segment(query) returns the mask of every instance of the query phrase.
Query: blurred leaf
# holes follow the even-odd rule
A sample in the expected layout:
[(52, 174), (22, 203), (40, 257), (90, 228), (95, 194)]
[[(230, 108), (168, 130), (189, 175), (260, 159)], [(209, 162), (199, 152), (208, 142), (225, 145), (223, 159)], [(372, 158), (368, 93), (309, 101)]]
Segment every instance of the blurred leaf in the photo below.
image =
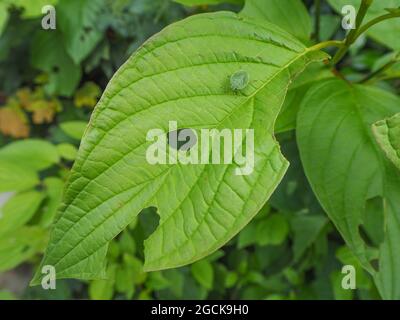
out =
[(320, 23), (320, 39), (325, 41), (328, 40), (332, 39), (332, 38), (337, 31), (339, 29), (341, 20), (338, 16), (331, 14), (321, 14)]
[(7, 22), (8, 18), (7, 4), (0, 2), (0, 37), (2, 33)]
[(0, 208), (0, 237), (3, 237), (21, 227), (27, 223), (37, 211), (45, 196), (41, 193), (36, 191), (29, 191), (15, 195), (10, 199), (6, 202), (2, 208)]
[(67, 160), (71, 161), (75, 160), (78, 150), (74, 145), (67, 143), (57, 144), (57, 149), (60, 156), (61, 157)]
[(0, 272), (12, 269), (43, 250), (48, 240), (47, 232), (40, 228), (36, 227), (23, 227), (8, 235), (0, 238)]
[(138, 259), (130, 254), (124, 254), (123, 257), (123, 261), (127, 268), (132, 271), (133, 276), (133, 280), (132, 280), (134, 284), (142, 284), (146, 279), (148, 274), (143, 271), (143, 263)]
[(34, 139), (28, 139), (24, 140), (13, 142), (0, 149), (0, 160), (5, 160), (26, 168), (31, 169), (37, 171), (45, 169), (59, 162), (59, 157), (58, 152), (56, 147), (50, 143), (44, 140)]
[(63, 192), (64, 187), (64, 183), (61, 179), (54, 177), (49, 177), (44, 179), (43, 183), (46, 188), (46, 194), (47, 198), (44, 205), (43, 212), (40, 222), (40, 226), (46, 227), (50, 226), (52, 222), (61, 203)]
[(96, 84), (92, 82), (86, 82), (81, 88), (77, 90), (75, 94), (74, 101), (75, 106), (79, 108), (82, 107), (87, 107), (94, 108), (101, 94), (101, 90), (99, 86)]
[(287, 221), (285, 217), (281, 214), (275, 214), (258, 223), (256, 232), (257, 236), (257, 240), (258, 244), (263, 246), (266, 245), (278, 245), (282, 243), (286, 238), (288, 234), (289, 230), (289, 226)]
[(107, 272), (107, 280), (94, 280), (90, 282), (89, 287), (89, 295), (90, 299), (95, 300), (111, 300), (114, 294), (114, 287), (116, 270), (117, 266), (116, 265), (112, 265), (108, 267)]
[(51, 123), (53, 120), (55, 116), (56, 112), (62, 111), (62, 107), (60, 103), (56, 100), (46, 101), (47, 100), (42, 100), (40, 101), (36, 101), (33, 103), (31, 105), (27, 110), (33, 113), (32, 119), (34, 124), (36, 124)]
[(75, 64), (79, 64), (82, 60), (86, 58), (89, 54), (101, 40), (102, 34), (97, 28), (98, 18), (100, 11), (105, 5), (105, 0), (59, 0), (57, 11), (58, 24), (65, 42), (67, 51), (72, 58)]
[(321, 215), (299, 215), (291, 218), (290, 221), (291, 228), (294, 234), (293, 239), (293, 243), (294, 261), (298, 261), (308, 247), (315, 241), (325, 225), (326, 225), (328, 221), (326, 217)]
[(31, 65), (38, 69), (47, 72), (49, 77), (49, 82), (45, 87), (48, 94), (58, 94), (64, 96), (70, 96), (75, 90), (81, 78), (81, 71), (80, 66), (74, 63), (65, 50), (62, 35), (57, 31), (51, 31), (39, 30), (34, 37), (31, 50)]
[(42, 16), (42, 8), (47, 5), (53, 5), (53, 6), (57, 4), (58, 0), (3, 0), (6, 4), (10, 5), (14, 5), (14, 6), (23, 8), (23, 17), (26, 18), (35, 18), (41, 16)]
[(238, 238), (238, 248), (241, 249), (253, 244), (257, 243), (257, 235), (256, 230), (257, 226), (257, 222), (253, 221), (254, 222), (251, 222), (239, 233)]
[(119, 246), (121, 251), (128, 254), (132, 255), (135, 253), (136, 247), (135, 241), (133, 237), (130, 235), (129, 231), (123, 231), (121, 235), (118, 240)]
[(311, 23), (311, 19), (306, 7), (301, 0), (246, 0), (244, 8), (240, 14), (263, 21), (269, 22), (278, 26), (298, 38), (304, 41), (308, 40), (310, 36), (312, 27)]
[(233, 272), (229, 272), (226, 274), (225, 283), (226, 288), (230, 288), (234, 286), (237, 282), (238, 281), (238, 277), (237, 273)]
[(125, 265), (118, 265), (116, 270), (115, 279), (115, 290), (121, 293), (125, 293), (127, 299), (131, 299), (134, 293), (135, 289), (133, 282), (134, 272), (133, 274), (134, 271)]
[(0, 301), (5, 300), (17, 300), (17, 298), (12, 292), (4, 290), (0, 290)]
[(191, 270), (192, 274), (199, 284), (200, 284), (207, 289), (211, 290), (213, 285), (214, 277), (214, 273), (212, 265), (206, 260), (201, 260), (197, 262), (193, 264), (192, 263)]
[(38, 177), (35, 172), (25, 167), (16, 164), (12, 161), (0, 160), (0, 192), (14, 191), (16, 192), (26, 190), (31, 188), (35, 186), (39, 181)]
[(30, 129), (28, 123), (27, 117), (21, 110), (13, 108), (6, 107), (4, 108), (0, 108), (0, 132), (5, 135), (11, 136), (15, 138), (24, 138), (29, 136)]
[(171, 284), (165, 277), (163, 273), (164, 272), (156, 271), (158, 272), (153, 272), (149, 274), (149, 278), (147, 282), (148, 287), (154, 290), (162, 290), (168, 288)]
[(83, 121), (71, 121), (67, 122), (64, 122), (60, 124), (61, 129), (68, 135), (73, 138), (77, 140), (81, 139), (85, 130), (87, 126), (87, 123)]

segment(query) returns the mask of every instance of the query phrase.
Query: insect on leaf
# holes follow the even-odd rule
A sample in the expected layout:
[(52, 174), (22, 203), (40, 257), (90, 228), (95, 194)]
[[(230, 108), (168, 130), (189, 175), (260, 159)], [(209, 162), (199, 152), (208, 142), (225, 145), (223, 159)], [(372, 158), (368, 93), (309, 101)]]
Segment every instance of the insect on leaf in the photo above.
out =
[[(54, 265), (59, 279), (68, 277), (90, 279), (104, 277), (104, 266), (108, 243), (122, 231), (144, 208), (156, 207), (160, 218), (158, 227), (145, 242), (145, 270), (150, 271), (182, 266), (198, 260), (217, 250), (241, 230), (261, 209), (282, 178), (288, 166), (273, 135), (273, 126), (285, 96), (290, 81), (312, 61), (326, 59), (327, 54), (308, 49), (293, 37), (269, 24), (261, 25), (232, 13), (222, 12), (194, 16), (169, 26), (146, 43), (124, 64), (111, 81), (95, 109), (83, 139), (65, 191), (65, 196), (42, 265)], [(254, 129), (254, 171), (248, 175), (235, 175), (240, 164), (150, 164), (146, 158), (146, 151), (154, 142), (146, 140), (147, 133), (154, 128), (163, 129), (168, 136), (168, 126), (171, 119), (179, 123), (179, 128), (208, 129)], [(246, 71), (252, 80), (237, 96), (229, 88), (229, 77), (240, 69)], [(39, 271), (32, 283), (39, 284), (42, 275)]]

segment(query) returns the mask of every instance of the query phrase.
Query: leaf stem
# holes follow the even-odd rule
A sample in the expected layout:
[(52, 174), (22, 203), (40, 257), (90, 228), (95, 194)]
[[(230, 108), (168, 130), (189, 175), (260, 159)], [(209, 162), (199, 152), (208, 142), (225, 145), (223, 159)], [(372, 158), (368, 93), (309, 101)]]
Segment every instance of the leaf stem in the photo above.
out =
[(344, 43), (343, 41), (335, 40), (331, 40), (327, 41), (321, 42), (315, 45), (308, 48), (308, 50), (313, 51), (319, 50), (322, 49), (329, 47), (336, 47), (340, 48), (343, 47)]
[(321, 5), (321, 1), (319, 0), (315, 0), (315, 15), (314, 38), (318, 43), (320, 40), (320, 25)]
[(368, 29), (376, 24), (389, 19), (400, 17), (400, 12), (395, 12), (397, 13), (389, 13), (378, 17), (374, 19), (373, 19), (361, 27), (358, 31), (355, 36), (354, 35), (355, 40), (362, 34), (368, 30)]
[(386, 71), (387, 70), (395, 64), (399, 62), (400, 60), (400, 53), (384, 65), (375, 71), (366, 76), (366, 77), (359, 82), (359, 83), (364, 84), (375, 78)]
[(339, 49), (335, 55), (332, 60), (332, 64), (335, 65), (345, 56), (350, 46), (354, 43), (357, 38), (358, 32), (366, 14), (369, 8), (372, 4), (373, 0), (362, 0), (362, 2), (358, 11), (356, 19), (356, 28), (351, 30), (348, 34), (344, 41), (344, 46)]

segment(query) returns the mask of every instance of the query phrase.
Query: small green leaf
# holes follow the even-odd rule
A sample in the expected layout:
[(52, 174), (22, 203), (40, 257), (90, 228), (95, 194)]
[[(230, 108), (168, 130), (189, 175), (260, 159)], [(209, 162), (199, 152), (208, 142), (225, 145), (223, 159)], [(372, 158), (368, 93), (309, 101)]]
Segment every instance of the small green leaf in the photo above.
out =
[(61, 157), (67, 160), (71, 161), (75, 160), (78, 151), (77, 149), (74, 145), (67, 143), (64, 143), (57, 145), (57, 149), (60, 156)]
[(108, 268), (107, 273), (107, 279), (103, 280), (95, 280), (90, 282), (89, 287), (89, 291), (88, 289), (90, 299), (95, 300), (111, 300), (114, 294), (114, 286), (117, 266), (116, 265), (112, 265)]
[(120, 237), (119, 240), (119, 246), (121, 251), (130, 254), (134, 254), (136, 249), (136, 246), (135, 241), (128, 231), (124, 231)]
[(83, 121), (70, 121), (68, 122), (64, 122), (60, 124), (60, 128), (69, 136), (77, 140), (81, 140), (82, 137), (87, 126), (87, 123)]
[(46, 231), (37, 227), (27, 227), (25, 226), (3, 237), (0, 237), (0, 273), (14, 268), (25, 261), (31, 258), (36, 254), (42, 252), (48, 240), (48, 235)]
[(56, 147), (47, 141), (35, 139), (28, 139), (24, 140), (13, 142), (0, 149), (0, 161), (5, 160), (26, 168), (31, 169), (37, 171), (45, 169), (59, 162), (59, 156)]
[(192, 265), (191, 267), (191, 271), (193, 276), (197, 281), (198, 283), (207, 289), (211, 290), (213, 286), (214, 277), (214, 273), (212, 265), (206, 260), (200, 260)]
[(7, 6), (5, 3), (0, 3), (0, 37), (2, 33), (6, 24), (7, 24), (8, 17), (8, 13)]
[(26, 190), (31, 188), (35, 186), (39, 182), (39, 178), (35, 172), (31, 170), (16, 164), (11, 161), (1, 160), (0, 158), (0, 192), (5, 192), (12, 191), (16, 192)]
[(256, 235), (257, 223), (254, 221), (250, 223), (239, 233), (238, 242), (238, 248), (241, 249), (254, 244), (257, 242), (257, 233)]
[(392, 117), (387, 119), (376, 122), (373, 126), (373, 130), (376, 139), (378, 143), (388, 158), (400, 169), (400, 112)]
[(258, 223), (256, 233), (257, 237), (257, 241), (259, 245), (278, 245), (282, 243), (286, 238), (288, 234), (289, 230), (289, 226), (287, 221), (285, 217), (281, 214), (275, 214), (262, 221)]
[(29, 191), (27, 192), (21, 193), (14, 196), (6, 202), (2, 208), (0, 208), (0, 237), (4, 236), (8, 233), (12, 232), (27, 223), (32, 217), (36, 212), (43, 200), (45, 196), (41, 193), (36, 191)]
[(40, 222), (40, 226), (46, 227), (50, 226), (56, 214), (57, 210), (61, 203), (63, 193), (64, 185), (64, 181), (58, 178), (54, 177), (49, 177), (43, 180), (43, 184), (46, 188), (46, 194), (47, 198), (44, 205), (43, 211)]
[(290, 221), (291, 227), (294, 234), (293, 244), (294, 260), (298, 261), (305, 251), (318, 237), (318, 236), (326, 225), (328, 221), (325, 216), (319, 215), (301, 215), (293, 217)]

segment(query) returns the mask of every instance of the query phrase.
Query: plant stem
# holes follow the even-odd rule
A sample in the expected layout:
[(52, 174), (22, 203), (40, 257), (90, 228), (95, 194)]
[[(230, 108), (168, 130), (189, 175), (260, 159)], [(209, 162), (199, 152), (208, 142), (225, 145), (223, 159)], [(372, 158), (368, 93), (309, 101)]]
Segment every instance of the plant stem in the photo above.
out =
[(315, 25), (314, 34), (314, 38), (318, 43), (320, 40), (320, 23), (321, 5), (321, 1), (319, 0), (315, 0)]
[(362, 0), (356, 19), (356, 28), (351, 30), (348, 34), (344, 41), (344, 46), (339, 49), (335, 55), (332, 60), (332, 64), (335, 65), (344, 57), (347, 52), (349, 48), (354, 42), (356, 39), (357, 34), (358, 36), (358, 31), (367, 12), (373, 1), (374, 0)]
[(382, 21), (394, 18), (400, 17), (400, 12), (398, 13), (389, 13), (378, 17), (370, 21), (361, 27), (358, 31), (354, 37), (354, 40), (356, 40), (359, 36), (365, 32), (371, 27), (378, 23), (382, 22)]
[(359, 83), (363, 84), (368, 82), (379, 75), (383, 73), (395, 64), (399, 62), (400, 60), (400, 55), (398, 54), (391, 60), (380, 68), (366, 76), (366, 77), (359, 82)]
[(339, 48), (343, 47), (344, 43), (343, 41), (335, 40), (328, 40), (330, 41), (325, 41), (317, 44), (313, 46), (308, 48), (308, 50), (313, 51), (319, 50), (322, 49), (329, 47), (337, 47)]

